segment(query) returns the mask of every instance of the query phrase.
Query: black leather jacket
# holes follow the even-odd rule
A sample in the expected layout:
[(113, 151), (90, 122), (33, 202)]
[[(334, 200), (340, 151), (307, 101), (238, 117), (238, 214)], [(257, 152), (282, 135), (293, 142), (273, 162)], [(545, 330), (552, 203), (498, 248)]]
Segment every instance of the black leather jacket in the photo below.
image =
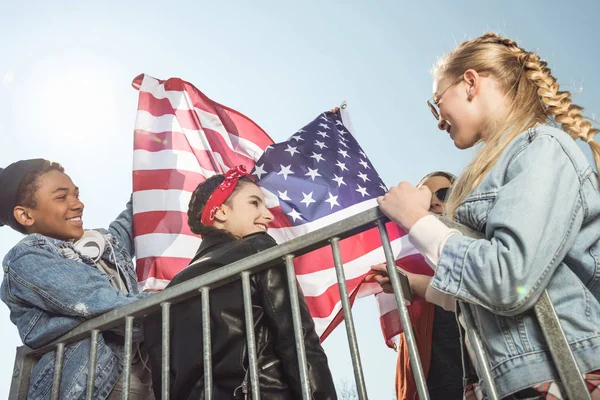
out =
[[(261, 399), (302, 399), (286, 270), (284, 263), (251, 275), (252, 299)], [(210, 305), (213, 381), (213, 399), (244, 398), (243, 385), (250, 393), (244, 311), (241, 279), (236, 280), (210, 291)], [(201, 313), (201, 295), (171, 306), (170, 394), (172, 399), (204, 399), (203, 343)], [(237, 240), (222, 238), (205, 238), (193, 260), (205, 259), (201, 263), (180, 272), (168, 286), (175, 285), (277, 245), (267, 233), (256, 233)], [(325, 354), (318, 337), (304, 297), (300, 295), (300, 306), (308, 368), (308, 377), (313, 399), (337, 399), (335, 389)], [(144, 321), (145, 341), (150, 357), (155, 395), (160, 399), (161, 387), (161, 314), (157, 313), (149, 316)]]

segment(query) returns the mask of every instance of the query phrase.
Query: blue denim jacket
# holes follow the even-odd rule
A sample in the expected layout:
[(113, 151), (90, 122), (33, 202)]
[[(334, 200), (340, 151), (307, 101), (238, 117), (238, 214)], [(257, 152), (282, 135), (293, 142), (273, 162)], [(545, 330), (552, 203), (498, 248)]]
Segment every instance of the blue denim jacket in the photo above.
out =
[(456, 221), (486, 234), (484, 239), (477, 240), (461, 235), (452, 235), (443, 248), (432, 284), (437, 289), (471, 303), (476, 324), (480, 330), (500, 395), (504, 396), (544, 381), (559, 379), (532, 308), (546, 287), (582, 373), (600, 369), (600, 197), (597, 176), (575, 141), (562, 131), (548, 126), (538, 126), (522, 134), (510, 143), (497, 163), (476, 189), (461, 203), (456, 213)]
[[(68, 332), (86, 320), (132, 302), (147, 294), (138, 294), (136, 274), (132, 262), (134, 247), (132, 232), (132, 211), (130, 202), (127, 207), (110, 226), (108, 230), (99, 229), (108, 243), (102, 256), (104, 260), (116, 265), (124, 279), (130, 294), (118, 293), (108, 280), (108, 276), (97, 269), (91, 259), (76, 252), (72, 243), (54, 239), (37, 234), (28, 235), (9, 251), (3, 262), (4, 278), (0, 291), (0, 297), (9, 307), (11, 320), (17, 327), (23, 343), (32, 348), (39, 348)], [(123, 338), (122, 328), (99, 334), (97, 374), (95, 381), (94, 399), (105, 400), (122, 373)], [(89, 338), (65, 347), (60, 394), (60, 399), (84, 399), (88, 373)], [(36, 400), (50, 398), (54, 365), (55, 351), (44, 355), (34, 367), (31, 374), (28, 398)], [(141, 342), (142, 336), (140, 325), (136, 324), (133, 340)]]

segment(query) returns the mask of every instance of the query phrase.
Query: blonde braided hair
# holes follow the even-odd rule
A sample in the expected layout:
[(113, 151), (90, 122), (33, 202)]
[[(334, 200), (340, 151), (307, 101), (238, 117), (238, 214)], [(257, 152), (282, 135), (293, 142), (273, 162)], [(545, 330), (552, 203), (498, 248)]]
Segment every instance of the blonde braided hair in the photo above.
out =
[(561, 124), (561, 129), (575, 139), (579, 138), (588, 143), (592, 150), (596, 165), (600, 170), (600, 144), (592, 139), (600, 130), (593, 128), (591, 123), (582, 115), (583, 108), (572, 103), (570, 92), (560, 90), (558, 82), (547, 65), (536, 53), (527, 51), (518, 46), (514, 40), (502, 37), (494, 33), (486, 33), (480, 37), (464, 42), (438, 62), (434, 72), (437, 77), (447, 77), (455, 80), (470, 68), (480, 73), (486, 72), (494, 76), (502, 86), (510, 103), (507, 115), (500, 121), (491, 121), (483, 129), (482, 135), (485, 139), (482, 148), (471, 163), (463, 172), (454, 186), (447, 204), (447, 212), (450, 217), (454, 216), (457, 207), (481, 181), (493, 167), (506, 147), (516, 136), (539, 123), (547, 123), (549, 119)]

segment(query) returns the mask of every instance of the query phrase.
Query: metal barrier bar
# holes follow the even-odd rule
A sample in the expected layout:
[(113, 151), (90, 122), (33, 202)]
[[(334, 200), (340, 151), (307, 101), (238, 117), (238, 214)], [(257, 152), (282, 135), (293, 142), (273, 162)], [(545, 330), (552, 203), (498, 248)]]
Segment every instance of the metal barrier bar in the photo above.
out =
[(328, 245), (330, 237), (337, 237), (341, 240), (371, 228), (376, 220), (386, 217), (375, 207), (341, 221), (274, 247), (187, 281), (145, 298), (106, 313), (83, 323), (68, 333), (49, 344), (36, 349), (27, 349), (27, 356), (38, 357), (47, 352), (54, 350), (57, 342), (63, 342), (67, 345), (88, 337), (91, 330), (96, 329), (103, 331), (119, 325), (125, 316), (141, 317), (159, 309), (162, 302), (169, 302), (174, 304), (195, 296), (201, 287), (208, 286), (215, 288), (235, 280), (244, 271), (256, 272), (278, 264), (287, 254), (293, 254), (297, 257)]
[[(91, 336), (89, 372), (86, 397), (91, 399), (93, 392), (99, 332), (112, 328), (122, 323), (123, 318), (141, 317), (162, 307), (163, 361), (162, 366), (163, 390), (162, 399), (169, 399), (169, 306), (197, 295), (200, 288), (214, 288), (228, 283), (242, 276), (242, 281), (246, 280), (248, 286), (244, 289), (246, 313), (252, 318), (252, 305), (245, 300), (249, 292), (249, 275), (280, 263), (282, 258), (292, 254), (299, 256), (325, 246), (335, 237), (336, 242), (371, 228), (375, 222), (381, 227), (387, 219), (376, 207), (339, 222), (251, 256), (168, 289), (162, 292), (107, 313), (85, 322), (53, 342), (34, 350), (24, 346), (18, 348), (9, 398), (23, 399), (27, 397), (29, 376), (35, 359), (50, 351), (57, 350), (60, 343), (65, 346)], [(586, 387), (548, 296), (545, 291), (534, 309), (564, 387), (570, 398), (589, 398)], [(336, 269), (340, 285), (342, 302), (345, 314), (351, 352), (357, 352), (353, 360), (360, 398), (367, 398), (352, 318), (338, 246)], [(391, 282), (396, 294), (396, 301), (402, 304), (402, 298), (409, 295), (409, 290), (403, 290), (404, 280), (402, 276), (392, 273), (393, 257), (390, 261), (391, 248), (388, 240), (382, 240), (386, 254)], [(480, 371), (492, 396), (495, 389), (491, 377), (489, 361), (478, 361)], [(470, 230), (451, 221), (443, 220), (447, 225), (473, 237), (480, 237), (479, 233)], [(402, 320), (406, 332), (411, 336), (410, 322)], [(467, 324), (468, 334), (479, 334), (472, 325)], [(467, 320), (472, 323), (470, 306), (466, 305)], [(485, 357), (483, 346), (475, 353)], [(60, 377), (60, 371), (55, 370), (53, 381)], [(250, 367), (256, 369), (256, 353)], [(53, 386), (53, 397), (59, 390), (59, 386)], [(404, 308), (399, 304), (401, 320)], [(248, 328), (247, 333), (253, 337), (253, 330)], [(422, 398), (427, 398), (421, 392), (423, 388), (418, 386)], [(482, 342), (476, 338), (472, 345)], [(419, 380), (417, 366), (415, 381)], [(250, 344), (255, 352), (255, 342)], [(256, 394), (253, 386), (253, 396), (259, 398)], [(210, 373), (210, 368), (205, 370)]]
[(16, 353), (12, 379), (9, 394), (9, 399), (26, 400), (28, 395), (30, 373), (36, 361), (29, 355), (32, 350), (25, 346), (21, 346), (17, 348)]
[(357, 392), (360, 400), (367, 400), (366, 388), (358, 346), (355, 328), (348, 294), (339, 245), (339, 238), (333, 237), (331, 240), (331, 246), (333, 254), (334, 263), (338, 284), (344, 317), (345, 324), (354, 371)]
[[(567, 394), (568, 398), (585, 400), (591, 398), (589, 391), (570, 348), (548, 294), (545, 289), (533, 308), (545, 338), (555, 366), (558, 370), (561, 383)], [(478, 332), (474, 324), (469, 305), (460, 301), (462, 310), (466, 310), (471, 324), (467, 324), (467, 315), (465, 315), (465, 323), (468, 329), (467, 334), (471, 331), (480, 347), (479, 349), (473, 347), (477, 357), (483, 356), (485, 361), (478, 361), (480, 370), (488, 390), (488, 396), (494, 394), (498, 396), (484, 349)], [(456, 229), (465, 235), (474, 238), (484, 238), (483, 234), (448, 219), (437, 217), (449, 227)]]
[(416, 386), (421, 400), (429, 400), (429, 394), (426, 383), (426, 380), (421, 362), (409, 314), (404, 299), (411, 300), (412, 296), (409, 284), (406, 275), (398, 273), (396, 266), (395, 259), (391, 246), (387, 229), (383, 221), (379, 220), (377, 223), (386, 260), (388, 271), (388, 275), (393, 288), (397, 306), (407, 345)]
[(558, 371), (563, 388), (564, 388), (568, 398), (572, 399), (591, 400), (591, 396), (577, 363), (572, 353), (553, 306), (547, 290), (544, 290), (542, 295), (534, 307), (534, 310), (547, 343), (555, 365)]
[(165, 302), (161, 304), (162, 312), (162, 343), (161, 374), (162, 400), (169, 400), (170, 384), (170, 313), (170, 302)]
[[(254, 331), (254, 320), (253, 316), (251, 292), (250, 281), (250, 273), (244, 270), (241, 275), (243, 294), (243, 298), (246, 326), (246, 330), (249, 366), (252, 399), (260, 399), (260, 391), (258, 377), (258, 373), (255, 338)], [(243, 387), (244, 393), (247, 393), (247, 388)]]
[(462, 301), (459, 301), (460, 307), (460, 311), (463, 315), (467, 335), (476, 358), (478, 370), (481, 379), (483, 379), (486, 391), (486, 397), (490, 400), (500, 400), (497, 390), (493, 377), (491, 373), (489, 360), (483, 346), (483, 343), (474, 321), (471, 310), (468, 304)]
[(298, 362), (302, 393), (303, 400), (308, 400), (311, 398), (310, 391), (310, 386), (308, 380), (308, 370), (306, 353), (304, 343), (303, 330), (300, 312), (299, 297), (295, 271), (294, 266), (294, 255), (287, 255), (285, 258), (288, 284), (290, 297), (291, 309), (293, 321), (294, 333)]
[(211, 334), (210, 311), (210, 305), (209, 288), (204, 287), (200, 289), (202, 300), (202, 310), (203, 342), (204, 381), (205, 389), (205, 400), (212, 400), (212, 355)]
[(133, 317), (128, 316), (125, 320), (125, 327), (124, 350), (123, 368), (122, 379), (122, 400), (128, 400), (129, 396), (130, 382), (130, 376), (132, 360), (132, 343)]
[(96, 375), (97, 359), (98, 339), (99, 331), (95, 329), (91, 331), (90, 340), (90, 349), (89, 356), (87, 388), (86, 393), (86, 400), (93, 400), (95, 377)]
[(64, 343), (58, 343), (56, 349), (55, 362), (53, 376), (53, 380), (51, 396), (51, 400), (58, 400), (60, 391), (60, 383), (62, 375), (63, 362), (64, 354)]

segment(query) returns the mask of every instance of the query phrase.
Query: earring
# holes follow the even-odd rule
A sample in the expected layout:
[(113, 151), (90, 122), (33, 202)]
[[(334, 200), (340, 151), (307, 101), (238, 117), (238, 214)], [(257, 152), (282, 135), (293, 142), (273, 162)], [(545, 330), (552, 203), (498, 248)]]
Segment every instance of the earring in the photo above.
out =
[(468, 98), (472, 97), (471, 96), (471, 91), (467, 91)]

